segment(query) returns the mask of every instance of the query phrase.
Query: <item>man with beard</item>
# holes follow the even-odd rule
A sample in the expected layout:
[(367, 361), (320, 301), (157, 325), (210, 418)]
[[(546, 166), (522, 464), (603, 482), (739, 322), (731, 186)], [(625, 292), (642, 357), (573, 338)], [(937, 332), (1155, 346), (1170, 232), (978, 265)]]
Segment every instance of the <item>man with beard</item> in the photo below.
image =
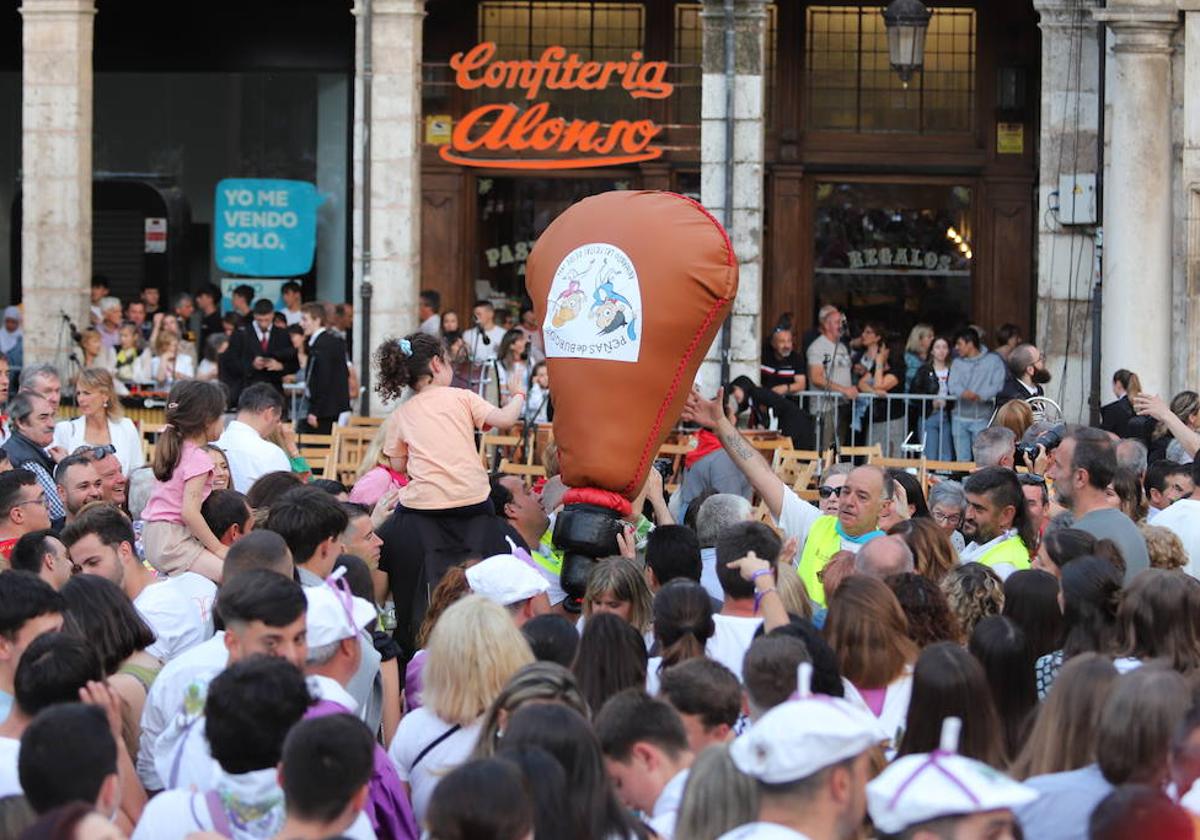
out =
[(1089, 532), (1098, 539), (1110, 539), (1119, 547), (1125, 563), (1125, 582), (1150, 565), (1145, 540), (1134, 523), (1110, 502), (1107, 490), (1116, 471), (1115, 447), (1108, 434), (1096, 428), (1081, 427), (1070, 432), (1053, 452), (1053, 459), (1046, 476), (1053, 481), (1053, 491), (1057, 502), (1071, 511), (1075, 518), (1074, 528)]
[(1044, 355), (1035, 345), (1026, 343), (1014, 348), (1007, 359), (1008, 374), (1003, 387), (997, 396), (996, 401), (998, 407), (1011, 400), (1016, 399), (1026, 400), (1033, 397), (1040, 397), (1044, 395), (1043, 385), (1051, 381), (1051, 373), (1046, 369)]
[(1028, 546), (1034, 543), (1036, 538), (1027, 512), (1023, 493), (1016, 475), (1012, 470), (994, 466), (974, 472), (966, 478), (963, 485), (967, 500), (962, 532), (969, 542), (960, 555), (962, 563), (977, 562), (989, 567), (1005, 580), (1013, 571), (1030, 569)]

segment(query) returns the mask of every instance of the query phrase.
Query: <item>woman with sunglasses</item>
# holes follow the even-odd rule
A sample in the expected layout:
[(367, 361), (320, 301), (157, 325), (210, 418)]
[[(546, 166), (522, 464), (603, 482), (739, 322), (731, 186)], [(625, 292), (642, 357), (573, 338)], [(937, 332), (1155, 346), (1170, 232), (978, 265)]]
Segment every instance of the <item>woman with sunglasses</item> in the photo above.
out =
[(839, 492), (853, 468), (853, 464), (843, 463), (832, 465), (823, 477), (818, 488), (819, 499), (818, 505), (823, 515), (837, 516), (839, 511)]
[(61, 446), (66, 452), (74, 452), (78, 447), (87, 446), (99, 448), (110, 447), (120, 463), (123, 473), (127, 476), (135, 469), (143, 465), (145, 460), (140, 434), (132, 421), (122, 416), (122, 409), (111, 372), (100, 368), (86, 368), (79, 374), (76, 385), (76, 400), (80, 413), (80, 417), (56, 423), (54, 435), (54, 445)]

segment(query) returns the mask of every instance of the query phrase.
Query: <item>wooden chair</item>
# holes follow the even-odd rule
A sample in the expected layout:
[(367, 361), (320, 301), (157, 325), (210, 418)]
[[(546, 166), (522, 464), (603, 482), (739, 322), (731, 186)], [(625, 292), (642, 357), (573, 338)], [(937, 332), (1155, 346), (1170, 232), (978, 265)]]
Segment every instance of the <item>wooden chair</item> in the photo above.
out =
[(763, 436), (765, 437), (750, 437), (749, 442), (755, 449), (763, 453), (765, 457), (771, 458), (776, 451), (781, 450), (792, 450), (793, 446), (791, 438), (785, 437), (776, 437), (772, 438)]
[(333, 436), (334, 440), (329, 455), (329, 475), (349, 487), (353, 482), (356, 475), (362, 464), (367, 452), (379, 431), (378, 427), (370, 426), (347, 426), (336, 428)]
[(684, 457), (694, 449), (695, 444), (692, 436), (685, 436), (676, 443), (664, 443), (659, 449), (655, 459), (670, 458), (672, 462), (672, 468), (670, 474), (664, 483), (667, 490), (671, 492), (678, 488), (681, 477)]
[(334, 435), (302, 434), (296, 436), (300, 455), (306, 459), (312, 469), (313, 478), (332, 478), (337, 477), (326, 473), (327, 466), (330, 462), (330, 455), (334, 441)]
[(871, 464), (888, 469), (916, 470), (918, 474), (921, 472), (922, 459), (886, 458), (882, 457), (870, 461)]
[(921, 460), (921, 464), (925, 471), (930, 472), (967, 473), (973, 472), (976, 468), (975, 462), (929, 460)]
[(140, 424), (140, 432), (143, 451), (147, 464), (151, 461), (153, 457), (154, 448), (158, 437), (165, 425), (162, 423), (146, 423), (144, 422)]
[(385, 421), (386, 417), (378, 417), (357, 415), (353, 415), (349, 418), (348, 427), (380, 427)]
[(802, 472), (806, 470), (804, 485), (806, 486), (821, 458), (820, 454), (813, 450), (777, 449), (774, 453), (772, 469), (786, 484), (793, 487), (797, 484)]
[(503, 435), (492, 432), (487, 432), (480, 437), (479, 454), (482, 462), (486, 469), (490, 470), (494, 459), (493, 450), (499, 447), (504, 447), (501, 451), (502, 458), (508, 458), (514, 455), (516, 448), (521, 445), (523, 438), (519, 433)]
[(329, 460), (329, 450), (320, 448), (300, 448), (299, 453), (306, 460), (310, 467), (313, 478), (337, 478), (328, 474)]
[(867, 446), (843, 446), (840, 450), (840, 456), (844, 459), (860, 457), (866, 458), (866, 463), (870, 464), (875, 462), (876, 459), (882, 458), (882, 446), (878, 444)]
[(513, 463), (506, 459), (502, 459), (499, 465), (498, 472), (507, 475), (520, 476), (527, 486), (531, 485), (536, 478), (547, 476), (544, 466), (533, 464), (527, 464)]

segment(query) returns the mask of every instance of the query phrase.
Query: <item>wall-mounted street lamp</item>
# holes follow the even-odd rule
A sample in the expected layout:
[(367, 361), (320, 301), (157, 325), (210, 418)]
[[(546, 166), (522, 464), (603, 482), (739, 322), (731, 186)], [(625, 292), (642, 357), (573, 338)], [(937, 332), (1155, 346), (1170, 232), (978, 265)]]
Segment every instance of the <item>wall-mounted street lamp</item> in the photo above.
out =
[(882, 11), (888, 39), (890, 63), (906, 89), (914, 72), (923, 68), (927, 29), (932, 13), (920, 0), (894, 0)]

